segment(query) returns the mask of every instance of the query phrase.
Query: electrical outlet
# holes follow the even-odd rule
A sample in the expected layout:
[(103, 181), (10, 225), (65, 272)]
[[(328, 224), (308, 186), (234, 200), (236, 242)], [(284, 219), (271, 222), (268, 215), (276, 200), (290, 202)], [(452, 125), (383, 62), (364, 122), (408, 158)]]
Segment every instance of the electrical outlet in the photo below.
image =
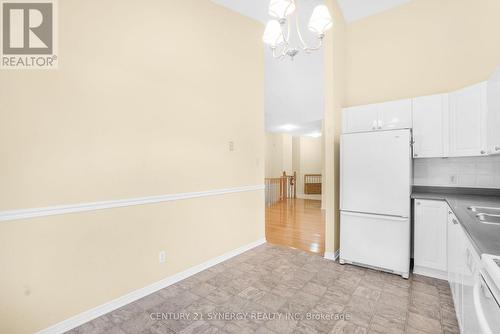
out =
[(235, 150), (234, 143), (233, 141), (229, 141), (228, 145), (229, 147), (229, 151), (231, 152)]
[(159, 256), (159, 263), (161, 263), (161, 264), (166, 262), (166, 252), (164, 251), (160, 251)]
[(450, 179), (451, 184), (455, 185), (457, 183), (457, 179), (456, 175), (452, 175), (451, 174)]

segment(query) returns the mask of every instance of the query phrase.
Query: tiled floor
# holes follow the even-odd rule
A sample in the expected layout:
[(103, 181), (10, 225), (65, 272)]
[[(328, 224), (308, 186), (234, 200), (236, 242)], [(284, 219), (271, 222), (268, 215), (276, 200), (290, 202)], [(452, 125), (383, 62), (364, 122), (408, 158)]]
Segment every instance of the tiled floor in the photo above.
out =
[[(351, 333), (359, 334), (370, 333), (384, 334), (458, 333), (452, 300), (447, 282), (418, 276), (405, 280), (400, 277), (347, 265), (343, 266), (310, 253), (272, 245), (264, 245), (250, 251), (97, 319), (70, 332), (74, 333), (144, 334), (173, 333)], [(222, 316), (231, 318), (221, 321)]]

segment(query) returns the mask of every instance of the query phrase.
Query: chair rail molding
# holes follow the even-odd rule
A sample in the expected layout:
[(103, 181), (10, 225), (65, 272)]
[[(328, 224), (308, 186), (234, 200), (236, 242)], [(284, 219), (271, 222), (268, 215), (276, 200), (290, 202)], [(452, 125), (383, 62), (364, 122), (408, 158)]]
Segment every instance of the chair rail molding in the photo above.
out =
[(14, 210), (0, 212), (0, 222), (5, 222), (17, 220), (41, 217), (91, 211), (116, 208), (140, 205), (166, 202), (221, 195), (235, 193), (263, 190), (266, 188), (263, 184), (255, 185), (227, 188), (218, 189), (196, 192), (191, 192), (171, 194), (115, 200), (74, 204), (48, 207), (33, 208)]

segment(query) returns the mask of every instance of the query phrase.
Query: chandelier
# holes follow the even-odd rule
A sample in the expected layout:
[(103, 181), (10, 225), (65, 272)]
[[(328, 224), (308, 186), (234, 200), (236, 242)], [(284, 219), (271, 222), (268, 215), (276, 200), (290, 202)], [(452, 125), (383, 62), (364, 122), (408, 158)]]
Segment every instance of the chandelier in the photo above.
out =
[(291, 21), (289, 17), (295, 12), (297, 7), (296, 0), (271, 0), (269, 6), (269, 15), (273, 17), (267, 24), (263, 36), (263, 42), (269, 46), (272, 52), (273, 57), (277, 59), (284, 59), (287, 55), (293, 60), (296, 55), (301, 51), (310, 53), (321, 49), (326, 31), (332, 27), (333, 23), (329, 10), (325, 5), (317, 5), (314, 9), (308, 24), (308, 29), (316, 35), (318, 41), (315, 46), (308, 46), (304, 40), (299, 25), (299, 18), (297, 13), (295, 19), (295, 27), (299, 41), (299, 46), (293, 46), (290, 44), (291, 26)]

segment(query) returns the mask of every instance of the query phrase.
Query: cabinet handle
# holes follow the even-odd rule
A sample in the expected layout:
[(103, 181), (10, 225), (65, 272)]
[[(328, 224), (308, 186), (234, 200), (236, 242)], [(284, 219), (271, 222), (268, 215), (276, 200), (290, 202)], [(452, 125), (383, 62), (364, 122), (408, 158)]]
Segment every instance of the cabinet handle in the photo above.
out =
[(418, 157), (418, 154), (414, 154), (414, 157)]

